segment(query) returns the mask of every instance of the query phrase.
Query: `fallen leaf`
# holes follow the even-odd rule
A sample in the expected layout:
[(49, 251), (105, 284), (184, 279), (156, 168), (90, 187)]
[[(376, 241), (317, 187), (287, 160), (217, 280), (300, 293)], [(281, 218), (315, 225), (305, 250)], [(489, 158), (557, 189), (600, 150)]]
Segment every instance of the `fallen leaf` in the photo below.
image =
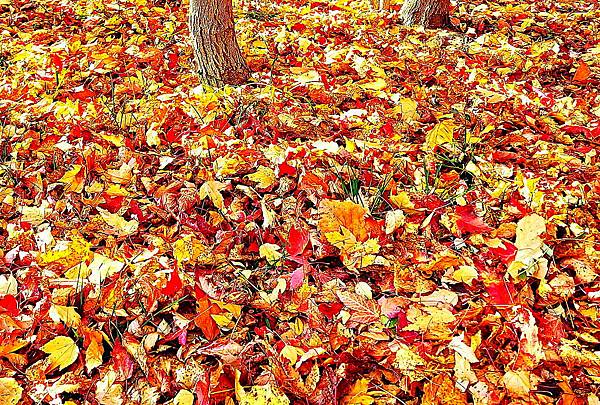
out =
[(75, 342), (71, 338), (64, 336), (58, 336), (41, 347), (41, 350), (49, 355), (50, 369), (53, 369), (57, 367), (62, 370), (73, 364), (78, 357), (79, 350)]

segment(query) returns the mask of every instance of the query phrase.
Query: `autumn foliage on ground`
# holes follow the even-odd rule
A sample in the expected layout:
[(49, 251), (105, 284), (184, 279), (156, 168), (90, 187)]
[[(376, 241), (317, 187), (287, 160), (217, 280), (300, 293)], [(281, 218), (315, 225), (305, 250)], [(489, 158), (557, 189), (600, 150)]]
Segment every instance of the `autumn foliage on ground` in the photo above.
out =
[(599, 199), (600, 91), (600, 12), (595, 1), (477, 1), (453, 4), (451, 29), (431, 31), (397, 25), (398, 3), (388, 12), (373, 12), (368, 1), (242, 1), (236, 6), (239, 41), (254, 74), (248, 85), (218, 89), (201, 86), (193, 70), (186, 21), (187, 4), (174, 1), (42, 1), (0, 0), (0, 402), (4, 404), (395, 404), (399, 403), (456, 404), (598, 404), (600, 369)]

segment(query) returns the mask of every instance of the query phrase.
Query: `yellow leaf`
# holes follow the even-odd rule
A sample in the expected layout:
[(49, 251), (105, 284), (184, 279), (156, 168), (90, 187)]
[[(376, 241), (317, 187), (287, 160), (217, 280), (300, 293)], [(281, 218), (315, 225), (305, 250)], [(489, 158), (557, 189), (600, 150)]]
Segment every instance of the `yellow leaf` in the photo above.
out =
[(123, 137), (119, 135), (116, 135), (100, 134), (100, 136), (111, 143), (117, 147), (119, 147), (124, 146)]
[(546, 230), (546, 222), (544, 218), (537, 214), (531, 214), (521, 219), (517, 224), (515, 245), (518, 249), (517, 253), (514, 260), (509, 266), (507, 271), (513, 278), (517, 278), (522, 275), (523, 268), (526, 270), (526, 275), (532, 275), (537, 269), (536, 264), (543, 260), (544, 251), (543, 250), (544, 244), (540, 237)]
[(119, 184), (126, 185), (131, 181), (133, 173), (133, 167), (125, 163), (124, 162), (118, 170), (114, 169), (108, 169), (106, 172), (106, 177), (108, 181)]
[(113, 260), (107, 257), (100, 254), (94, 253), (92, 261), (88, 266), (89, 277), (89, 281), (93, 283), (98, 285), (102, 283), (102, 281), (118, 272), (126, 265), (122, 262), (117, 260)]
[(212, 261), (212, 256), (208, 248), (202, 244), (203, 243), (192, 235), (187, 235), (173, 243), (173, 255), (179, 265), (188, 262), (191, 264), (210, 264)]
[(220, 192), (226, 188), (226, 184), (216, 181), (207, 181), (200, 187), (199, 192), (199, 198), (202, 199), (209, 197), (212, 202), (217, 209), (224, 210), (224, 201), (223, 197)]
[(269, 265), (277, 266), (280, 262), (280, 261), (284, 254), (278, 251), (282, 248), (280, 246), (273, 244), (267, 243), (259, 246), (259, 253), (260, 257), (265, 258)]
[(409, 349), (411, 348), (404, 344), (400, 344), (400, 347), (396, 353), (395, 359), (393, 363), (394, 367), (406, 373), (408, 372), (414, 371), (420, 366), (426, 365), (424, 361), (419, 355)]
[(176, 405), (193, 405), (194, 403), (194, 395), (189, 391), (184, 389), (179, 391), (173, 400), (173, 404)]
[(440, 122), (427, 134), (426, 139), (425, 150), (433, 150), (436, 146), (441, 145), (445, 143), (451, 143), (453, 139), (453, 131), (456, 126), (453, 120), (445, 120)]
[(79, 193), (83, 191), (84, 186), (85, 174), (82, 170), (83, 167), (80, 165), (73, 165), (73, 169), (66, 172), (58, 181), (59, 182), (67, 185), (64, 192), (72, 192)]
[(377, 78), (376, 80), (371, 82), (361, 84), (358, 86), (364, 90), (369, 90), (380, 91), (384, 89), (388, 86), (386, 81), (382, 78)]
[(20, 222), (27, 222), (35, 226), (41, 224), (44, 220), (46, 215), (47, 215), (53, 211), (49, 206), (48, 202), (44, 200), (39, 207), (30, 207), (26, 206), (18, 207), (18, 210), (21, 214)]
[(78, 358), (79, 350), (75, 342), (71, 338), (64, 336), (58, 336), (41, 347), (41, 350), (49, 355), (50, 365), (51, 369), (58, 367), (62, 370), (74, 363), (77, 358)]
[(414, 210), (415, 208), (414, 204), (411, 201), (409, 197), (407, 192), (403, 191), (395, 195), (390, 196), (390, 201), (399, 208), (403, 209), (404, 210)]
[(18, 383), (14, 378), (8, 378), (4, 377), (0, 379), (0, 403), (7, 405), (14, 405), (18, 404), (21, 398), (23, 390)]
[(273, 387), (270, 383), (265, 385), (252, 387), (249, 392), (246, 392), (239, 382), (240, 372), (236, 370), (235, 389), (236, 397), (240, 405), (289, 405), (290, 403), (289, 399), (275, 387)]
[(346, 396), (341, 401), (342, 405), (369, 405), (374, 403), (374, 398), (367, 394), (370, 381), (369, 379), (363, 378), (357, 380), (352, 387)]
[(477, 269), (473, 266), (460, 266), (457, 270), (453, 272), (451, 276), (453, 280), (464, 283), (470, 285), (474, 279), (478, 278), (478, 273)]
[(313, 83), (321, 83), (321, 79), (319, 73), (314, 70), (310, 70), (306, 72), (295, 77), (295, 80), (302, 84)]
[(66, 326), (71, 327), (78, 327), (81, 321), (81, 317), (76, 311), (75, 307), (52, 304), (49, 313), (49, 315), (54, 322), (58, 322), (62, 321)]
[(264, 189), (269, 187), (275, 183), (276, 179), (274, 171), (270, 168), (261, 165), (256, 172), (248, 175), (249, 179), (257, 183), (257, 187), (260, 189)]
[(58, 244), (50, 251), (44, 253), (39, 256), (39, 261), (40, 265), (47, 265), (51, 263), (59, 264), (67, 268), (72, 267), (84, 261), (92, 255), (90, 250), (91, 244), (76, 233), (73, 233), (72, 240), (67, 243), (63, 242)]
[(502, 381), (506, 389), (515, 396), (525, 398), (529, 397), (531, 390), (537, 386), (537, 382), (535, 376), (528, 371), (524, 370), (514, 371), (510, 370), (503, 376)]
[(101, 341), (101, 336), (100, 340), (96, 339), (93, 335), (91, 341), (86, 351), (85, 358), (85, 362), (86, 368), (89, 372), (103, 364), (102, 359), (103, 354), (104, 350)]
[(409, 98), (401, 98), (399, 101), (397, 106), (393, 108), (392, 112), (396, 114), (400, 113), (403, 121), (410, 122), (416, 120), (420, 117), (417, 112), (417, 108), (418, 104), (413, 100)]
[(116, 213), (113, 214), (106, 210), (99, 208), (97, 208), (102, 218), (106, 224), (113, 228), (114, 233), (118, 236), (125, 236), (130, 235), (136, 232), (139, 224), (138, 221), (134, 220), (127, 221), (120, 215)]

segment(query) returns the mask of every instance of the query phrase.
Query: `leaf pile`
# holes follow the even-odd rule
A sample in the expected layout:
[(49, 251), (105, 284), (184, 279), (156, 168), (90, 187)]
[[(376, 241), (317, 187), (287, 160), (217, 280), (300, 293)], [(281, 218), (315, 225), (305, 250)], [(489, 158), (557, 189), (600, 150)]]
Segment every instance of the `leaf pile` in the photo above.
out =
[(428, 31), (398, 26), (399, 3), (383, 14), (372, 11), (368, 1), (243, 1), (237, 6), (240, 43), (255, 76), (248, 85), (220, 90), (201, 86), (194, 75), (186, 25), (187, 3), (148, 0), (0, 1), (0, 366), (1, 403), (104, 404), (249, 404), (544, 403), (598, 403), (600, 376), (599, 192), (600, 98), (600, 11), (592, 1), (462, 1), (452, 9), (452, 31)]

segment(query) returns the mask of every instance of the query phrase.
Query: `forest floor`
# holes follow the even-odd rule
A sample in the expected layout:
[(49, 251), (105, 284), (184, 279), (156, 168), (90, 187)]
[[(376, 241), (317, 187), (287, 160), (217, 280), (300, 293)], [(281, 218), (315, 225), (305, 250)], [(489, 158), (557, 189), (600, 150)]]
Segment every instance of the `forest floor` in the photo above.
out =
[(0, 0), (0, 330), (0, 397), (3, 404), (246, 404), (538, 404), (597, 404), (600, 387), (599, 167), (600, 125), (600, 9), (596, 1), (471, 1), (453, 6), (451, 30), (424, 30), (398, 26), (397, 4), (390, 13), (372, 12), (368, 1), (240, 1), (236, 9), (239, 41), (254, 73), (249, 84), (220, 90), (201, 86), (193, 70), (186, 20), (187, 2), (142, 0), (32, 1)]

